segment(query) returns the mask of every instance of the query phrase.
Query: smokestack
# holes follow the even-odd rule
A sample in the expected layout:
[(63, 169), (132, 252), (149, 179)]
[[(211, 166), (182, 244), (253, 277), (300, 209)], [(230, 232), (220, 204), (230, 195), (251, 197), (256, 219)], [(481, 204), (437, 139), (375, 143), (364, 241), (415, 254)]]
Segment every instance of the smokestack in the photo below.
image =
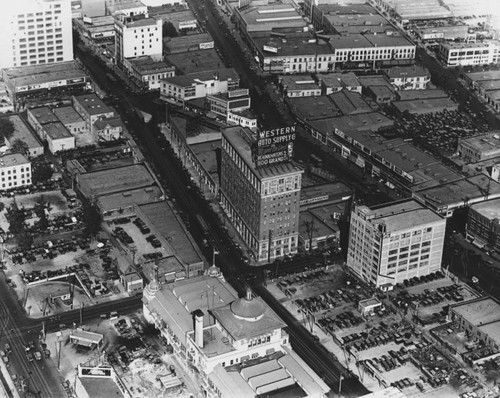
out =
[(204, 344), (203, 343), (203, 322), (204, 314), (202, 310), (198, 309), (193, 312), (194, 318), (194, 327), (195, 341), (196, 345), (200, 348), (203, 348)]

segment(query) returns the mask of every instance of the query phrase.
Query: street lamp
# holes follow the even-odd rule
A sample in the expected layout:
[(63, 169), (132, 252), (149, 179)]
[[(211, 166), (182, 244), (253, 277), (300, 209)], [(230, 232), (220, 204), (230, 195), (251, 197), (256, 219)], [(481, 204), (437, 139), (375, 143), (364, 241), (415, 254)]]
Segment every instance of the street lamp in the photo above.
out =
[(58, 371), (60, 371), (60, 367), (61, 351), (62, 333), (61, 331), (60, 331), (56, 333), (57, 339), (56, 348), (58, 352), (58, 358), (57, 367)]

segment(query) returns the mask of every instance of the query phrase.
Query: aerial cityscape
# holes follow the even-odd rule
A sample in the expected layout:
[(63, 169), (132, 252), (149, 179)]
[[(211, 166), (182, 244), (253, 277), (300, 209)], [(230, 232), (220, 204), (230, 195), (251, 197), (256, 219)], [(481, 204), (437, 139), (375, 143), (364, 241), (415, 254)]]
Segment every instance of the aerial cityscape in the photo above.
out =
[(0, 4), (0, 398), (500, 398), (500, 1), (491, 0), (18, 0)]

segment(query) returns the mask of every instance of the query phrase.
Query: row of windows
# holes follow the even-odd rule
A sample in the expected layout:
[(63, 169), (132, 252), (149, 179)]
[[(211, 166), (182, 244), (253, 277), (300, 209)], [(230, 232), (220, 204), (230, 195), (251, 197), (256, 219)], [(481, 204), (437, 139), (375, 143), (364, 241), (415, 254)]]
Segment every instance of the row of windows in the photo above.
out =
[[(1, 186), (3, 188), (9, 188), (18, 186), (20, 185), (15, 183), (9, 182), (7, 183), (2, 183)], [(21, 185), (29, 184), (32, 182), (29, 179), (27, 180), (21, 180)]]

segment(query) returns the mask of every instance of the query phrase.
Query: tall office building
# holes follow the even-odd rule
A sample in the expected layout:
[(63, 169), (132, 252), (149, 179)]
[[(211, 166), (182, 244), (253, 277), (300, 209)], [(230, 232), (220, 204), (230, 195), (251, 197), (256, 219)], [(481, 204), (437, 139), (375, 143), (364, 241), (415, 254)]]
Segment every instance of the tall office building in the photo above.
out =
[(295, 134), (295, 127), (287, 127), (259, 132), (257, 137), (250, 129), (237, 126), (225, 129), (222, 133), (222, 149), (220, 182), (221, 192), (221, 203), (239, 234), (248, 246), (253, 259), (262, 264), (283, 256), (297, 253), (299, 226), (299, 206), (302, 170), (290, 162)]
[(0, 37), (0, 68), (6, 68), (69, 61), (73, 60), (72, 23), (72, 12), (70, 0), (16, 0), (3, 7), (0, 13), (0, 23), (2, 33)]
[(426, 275), (439, 270), (441, 265), (446, 223), (445, 219), (414, 200), (387, 204), (372, 208), (356, 205), (351, 215), (350, 232), (347, 265), (359, 276), (367, 282), (378, 287), (389, 284), (394, 285), (412, 277)]
[(115, 24), (115, 61), (119, 66), (123, 65), (124, 59), (145, 56), (149, 56), (155, 61), (162, 61), (162, 20), (149, 17), (143, 14), (131, 16), (127, 16), (120, 14), (116, 15)]

